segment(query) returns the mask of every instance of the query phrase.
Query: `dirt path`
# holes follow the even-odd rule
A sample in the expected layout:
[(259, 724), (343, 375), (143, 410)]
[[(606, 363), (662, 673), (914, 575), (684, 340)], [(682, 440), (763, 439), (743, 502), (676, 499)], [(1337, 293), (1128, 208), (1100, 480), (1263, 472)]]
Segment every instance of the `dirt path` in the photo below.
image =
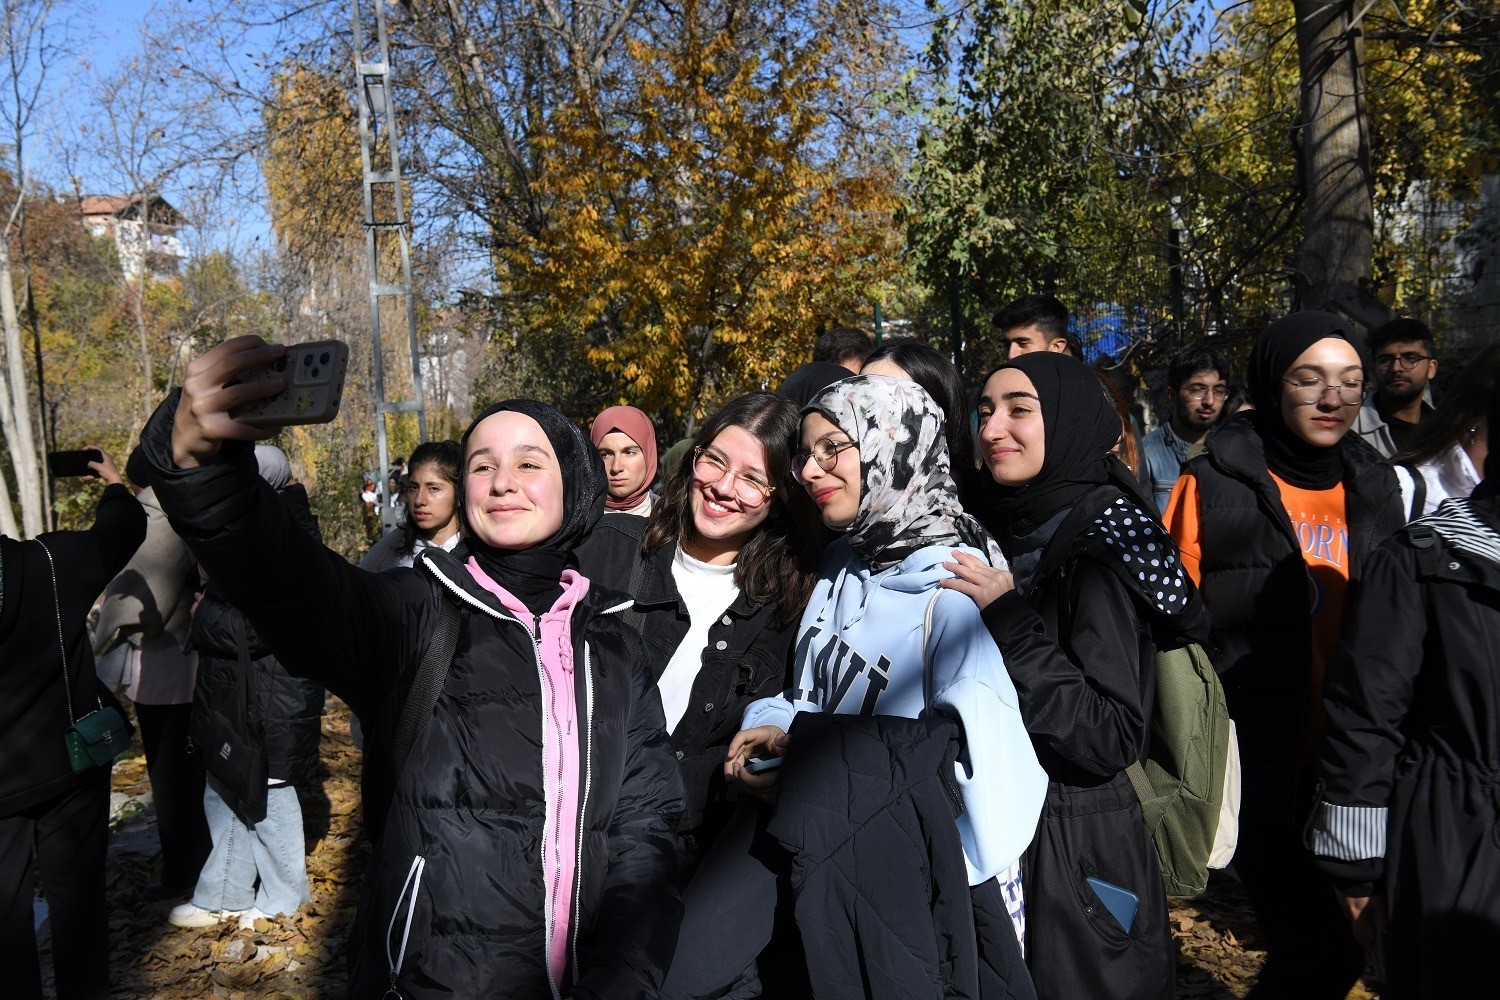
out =
[[(348, 735), (348, 708), (330, 697), (323, 727), (321, 795), (304, 796), (313, 901), (293, 918), (258, 922), (256, 928), (242, 931), (232, 923), (207, 930), (178, 929), (165, 922), (171, 903), (140, 903), (138, 893), (151, 878), (156, 841), (143, 757), (122, 759), (113, 772), (115, 835), (111, 845), (108, 890), (111, 911), (112, 961), (116, 998), (341, 998), (345, 987), (343, 952), (368, 851), (360, 832), (358, 775), (359, 755)], [(1264, 954), (1256, 949), (1256, 928), (1249, 906), (1231, 877), (1220, 877), (1204, 898), (1172, 905), (1172, 923), (1180, 947), (1177, 996), (1183, 1000), (1228, 1000), (1244, 996), (1254, 981)], [(1350, 1000), (1370, 1000), (1377, 995), (1359, 988)], [(50, 955), (44, 954), (44, 967), (50, 972)]]

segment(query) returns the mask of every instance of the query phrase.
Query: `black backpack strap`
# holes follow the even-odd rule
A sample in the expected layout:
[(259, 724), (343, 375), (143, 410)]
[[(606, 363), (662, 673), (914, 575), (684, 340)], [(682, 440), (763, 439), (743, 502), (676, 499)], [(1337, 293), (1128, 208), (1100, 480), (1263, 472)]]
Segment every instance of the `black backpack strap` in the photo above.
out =
[(390, 791), (394, 794), (409, 755), (422, 731), (431, 717), (435, 704), (450, 671), (459, 634), (468, 616), (468, 610), (446, 596), (440, 596), (437, 626), (419, 666), (401, 710), (390, 745), (392, 776)]
[(1400, 463), (1400, 467), (1409, 474), (1413, 482), (1413, 498), (1408, 514), (1408, 520), (1414, 520), (1423, 516), (1427, 494), (1427, 485), (1424, 477), (1413, 463)]

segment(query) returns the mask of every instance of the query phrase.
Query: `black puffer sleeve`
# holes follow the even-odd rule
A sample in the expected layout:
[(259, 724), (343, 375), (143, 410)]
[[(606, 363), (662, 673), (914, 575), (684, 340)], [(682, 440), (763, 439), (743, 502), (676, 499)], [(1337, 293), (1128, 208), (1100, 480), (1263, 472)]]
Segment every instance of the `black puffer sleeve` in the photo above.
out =
[(1318, 770), (1319, 792), (1306, 838), (1321, 868), (1338, 884), (1360, 896), (1383, 875), (1386, 832), (1396, 760), (1404, 741), (1402, 729), (1421, 669), (1428, 625), (1415, 552), (1403, 534), (1382, 544), (1374, 552), (1361, 579), (1351, 587), (1351, 609), (1339, 644), (1329, 663), (1323, 687), (1324, 717)]
[(179, 394), (173, 393), (153, 414), (142, 434), (142, 446), (151, 466), (156, 494), (174, 529), (195, 554), (224, 600), (242, 612), (289, 673), (315, 679), (362, 715), (386, 698), (403, 664), (412, 658), (432, 597), (430, 589), (411, 570), (382, 575), (361, 571), (313, 539), (257, 471), (252, 446), (226, 441), (218, 463), (180, 470), (173, 459), (170, 439)]
[(1085, 556), (1073, 561), (1072, 568), (1056, 585), (1070, 588), (1067, 605), (1072, 611), (1067, 633), (1058, 640), (1048, 636), (1044, 620), (1019, 592), (1011, 591), (984, 608), (982, 619), (1000, 649), (1019, 696), (1026, 727), (1035, 741), (1069, 763), (1101, 778), (1111, 778), (1139, 759), (1145, 746), (1147, 715), (1142, 705), (1141, 647), (1136, 605), (1131, 590), (1118, 574), (1096, 559)]
[(39, 538), (46, 546), (56, 564), (59, 601), (65, 621), (84, 617), (93, 603), (130, 560), (145, 539), (148, 520), (144, 508), (123, 484), (109, 484), (104, 490), (97, 506), (95, 523), (86, 530), (43, 533)]
[(624, 777), (611, 830), (611, 859), (598, 915), (583, 962), (585, 966), (571, 993), (578, 1000), (622, 1000), (657, 997), (675, 949), (683, 911), (676, 883), (677, 854), (674, 833), (682, 807), (682, 787), (677, 765), (668, 740), (660, 699), (644, 667), (640, 642), (632, 629), (618, 625), (630, 651), (633, 707), (627, 735)]

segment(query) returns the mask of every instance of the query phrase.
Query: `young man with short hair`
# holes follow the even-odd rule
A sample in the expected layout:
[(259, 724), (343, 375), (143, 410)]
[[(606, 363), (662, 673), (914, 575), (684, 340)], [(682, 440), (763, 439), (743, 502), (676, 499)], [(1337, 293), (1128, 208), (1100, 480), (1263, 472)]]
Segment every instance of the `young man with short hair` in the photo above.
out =
[(1007, 360), (1032, 352), (1047, 351), (1066, 354), (1082, 361), (1081, 346), (1075, 337), (1068, 332), (1069, 315), (1066, 306), (1055, 297), (1043, 294), (1032, 294), (1015, 299), (998, 312), (994, 319), (994, 327), (999, 331)]
[(1229, 364), (1223, 353), (1211, 347), (1190, 347), (1177, 355), (1169, 368), (1168, 383), (1173, 398), (1168, 419), (1141, 439), (1148, 480), (1159, 512), (1163, 512), (1191, 447), (1201, 443), (1220, 418), (1229, 392)]
[(814, 345), (812, 361), (840, 365), (855, 375), (859, 375), (865, 360), (874, 350), (874, 344), (870, 336), (858, 327), (838, 326), (830, 329), (821, 336)]
[(1384, 324), (1369, 335), (1368, 346), (1374, 359), (1376, 391), (1366, 400), (1353, 427), (1354, 432), (1388, 458), (1407, 449), (1420, 422), (1433, 412), (1428, 396), (1429, 382), (1436, 374), (1435, 344), (1430, 329), (1418, 319), (1400, 318)]

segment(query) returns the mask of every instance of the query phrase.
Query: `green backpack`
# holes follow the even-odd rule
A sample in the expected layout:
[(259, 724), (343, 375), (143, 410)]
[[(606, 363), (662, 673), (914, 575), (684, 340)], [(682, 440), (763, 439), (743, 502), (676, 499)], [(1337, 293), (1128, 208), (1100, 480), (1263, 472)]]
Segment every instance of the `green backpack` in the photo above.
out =
[(1126, 772), (1139, 799), (1145, 821), (1159, 857), (1166, 893), (1170, 896), (1195, 896), (1206, 890), (1209, 869), (1223, 869), (1232, 859), (1237, 841), (1240, 794), (1240, 764), (1236, 733), (1216, 671), (1204, 650), (1196, 643), (1175, 649), (1158, 651), (1155, 657), (1156, 697), (1151, 727), (1151, 751), (1145, 760), (1131, 765)]

